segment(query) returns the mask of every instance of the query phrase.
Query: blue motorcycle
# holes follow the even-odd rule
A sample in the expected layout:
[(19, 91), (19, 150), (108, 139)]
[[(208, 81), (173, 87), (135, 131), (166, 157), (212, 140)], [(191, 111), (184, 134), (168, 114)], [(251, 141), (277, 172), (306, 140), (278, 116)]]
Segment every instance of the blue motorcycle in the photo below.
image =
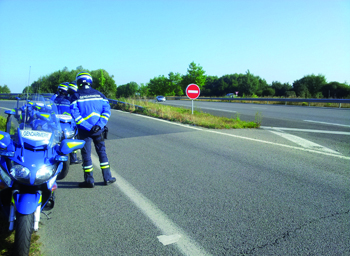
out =
[(0, 130), (0, 206), (4, 213), (9, 218), (9, 231), (16, 230), (14, 247), (15, 251), (15, 255), (29, 255), (29, 250), (32, 231), (38, 231), (41, 212), (51, 210), (54, 205), (54, 192), (57, 188), (56, 180), (62, 171), (63, 165), (68, 159), (67, 155), (73, 151), (82, 148), (86, 142), (82, 140), (64, 138), (64, 134), (60, 124), (57, 108), (53, 102), (45, 100), (42, 96), (34, 95), (30, 100), (22, 101), (18, 99), (13, 109), (4, 112), (9, 115), (7, 119), (6, 132)]

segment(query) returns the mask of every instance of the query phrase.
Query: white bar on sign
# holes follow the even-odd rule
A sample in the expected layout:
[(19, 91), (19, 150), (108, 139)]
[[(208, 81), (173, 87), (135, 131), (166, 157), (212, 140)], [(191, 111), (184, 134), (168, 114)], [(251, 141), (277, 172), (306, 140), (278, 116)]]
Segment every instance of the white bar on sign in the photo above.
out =
[(198, 93), (198, 90), (188, 90), (188, 93)]

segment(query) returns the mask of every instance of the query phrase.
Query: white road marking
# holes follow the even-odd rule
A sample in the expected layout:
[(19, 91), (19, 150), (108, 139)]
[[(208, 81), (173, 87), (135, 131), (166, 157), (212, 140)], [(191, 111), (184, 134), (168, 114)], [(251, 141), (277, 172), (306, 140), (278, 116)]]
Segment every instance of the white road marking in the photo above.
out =
[[(350, 157), (345, 156), (337, 154), (328, 153), (328, 152), (319, 151), (311, 149), (292, 146), (262, 140), (241, 136), (226, 133), (217, 131), (215, 130), (206, 130), (201, 128), (193, 127), (188, 125), (184, 125), (179, 123), (175, 123), (170, 121), (154, 118), (147, 116), (138, 114), (134, 114), (136, 115), (144, 118), (148, 118), (156, 121), (165, 122), (169, 124), (181, 126), (187, 128), (201, 131), (214, 133), (226, 136), (233, 137), (246, 140), (268, 144), (282, 147), (292, 149), (309, 152), (319, 154), (330, 156), (343, 159), (350, 160)], [(114, 110), (116, 111), (125, 112), (118, 110)]]
[[(164, 236), (169, 238), (168, 239), (160, 238), (164, 241), (170, 242), (171, 241), (175, 244), (184, 255), (191, 255), (195, 256), (200, 255), (210, 255), (198, 244), (189, 237), (186, 234), (181, 228), (174, 223), (155, 205), (115, 171), (111, 167), (111, 171), (116, 180), (116, 182), (112, 184), (118, 187), (149, 219), (153, 222), (155, 226), (161, 230)], [(100, 164), (97, 156), (92, 153), (92, 161), (95, 166), (99, 166)], [(177, 241), (173, 240), (175, 239), (174, 234), (178, 235), (177, 236)]]
[(324, 122), (316, 121), (308, 120), (304, 120), (302, 121), (309, 122), (319, 123), (322, 124), (333, 125), (337, 126), (350, 127), (350, 125), (337, 124)]
[(170, 236), (165, 235), (157, 236), (158, 239), (164, 246), (178, 242), (181, 237), (181, 235), (177, 234), (173, 235), (168, 235)]
[(298, 131), (302, 132), (317, 133), (333, 134), (342, 135), (350, 135), (350, 132), (334, 131), (319, 130), (307, 129), (303, 129), (291, 128), (275, 127), (261, 126), (259, 127), (265, 129), (269, 129), (276, 130), (274, 129), (289, 131)]
[(341, 154), (338, 152), (333, 150), (322, 146), (318, 144), (314, 143), (310, 141), (297, 136), (282, 132), (282, 131), (278, 129), (273, 129), (275, 130), (271, 130), (271, 132), (286, 139), (295, 143), (305, 148), (311, 149), (318, 150), (334, 154)]

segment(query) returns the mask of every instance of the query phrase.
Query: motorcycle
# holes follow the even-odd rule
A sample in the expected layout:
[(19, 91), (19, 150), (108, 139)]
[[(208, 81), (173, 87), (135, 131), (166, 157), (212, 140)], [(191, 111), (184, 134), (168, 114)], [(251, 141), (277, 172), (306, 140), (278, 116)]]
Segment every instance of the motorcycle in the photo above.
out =
[(69, 139), (64, 137), (57, 112), (57, 108), (52, 101), (45, 100), (42, 96), (34, 95), (30, 101), (22, 101), (18, 99), (13, 109), (4, 112), (8, 114), (6, 128), (6, 132), (0, 131), (0, 206), (4, 214), (8, 217), (9, 223), (9, 231), (16, 230), (14, 243), (15, 255), (28, 255), (32, 231), (38, 231), (40, 218), (42, 212), (51, 210), (54, 206), (55, 197), (54, 193), (57, 188), (56, 180), (62, 171), (64, 162), (68, 160), (67, 155), (73, 151), (82, 148), (85, 144), (84, 140)]

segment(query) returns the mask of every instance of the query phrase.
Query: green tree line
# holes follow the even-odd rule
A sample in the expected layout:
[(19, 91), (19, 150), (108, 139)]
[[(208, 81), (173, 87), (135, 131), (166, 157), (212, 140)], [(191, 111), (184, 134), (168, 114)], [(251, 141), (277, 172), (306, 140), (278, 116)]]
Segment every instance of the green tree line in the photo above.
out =
[[(117, 86), (114, 80), (114, 77), (109, 75), (107, 71), (103, 69), (93, 70), (88, 70), (80, 66), (74, 70), (70, 70), (66, 67), (61, 70), (57, 71), (45, 76), (41, 77), (23, 90), (23, 93), (53, 93), (57, 91), (57, 87), (59, 83), (74, 81), (77, 73), (81, 71), (87, 71), (93, 76), (93, 83), (92, 87), (102, 92), (109, 98), (132, 97), (136, 96), (145, 97), (152, 97), (157, 95), (172, 96), (180, 96), (185, 95), (185, 89), (189, 84), (194, 83), (198, 85), (201, 89), (201, 96), (210, 97), (222, 97), (230, 93), (238, 92), (238, 96), (247, 97), (289, 97), (312, 98), (350, 98), (350, 87), (348, 83), (332, 82), (327, 82), (324, 75), (307, 75), (300, 79), (296, 80), (292, 84), (275, 81), (269, 84), (262, 78), (253, 74), (248, 70), (243, 74), (228, 74), (220, 77), (207, 75), (202, 66), (191, 61), (185, 74), (171, 72), (167, 75), (160, 75), (150, 79), (148, 83), (141, 83), (140, 85), (132, 81), (126, 84)], [(0, 86), (0, 93), (11, 93), (7, 85)]]
[(57, 71), (45, 76), (41, 77), (36, 81), (34, 81), (31, 85), (24, 88), (23, 93), (55, 93), (57, 90), (59, 84), (63, 82), (70, 82), (74, 81), (78, 72), (85, 71), (89, 72), (93, 78), (93, 82), (92, 87), (98, 90), (104, 94), (108, 98), (115, 98), (117, 89), (117, 87), (112, 75), (111, 77), (105, 69), (92, 70), (84, 69), (81, 65), (74, 70), (69, 70), (66, 66), (61, 70)]

